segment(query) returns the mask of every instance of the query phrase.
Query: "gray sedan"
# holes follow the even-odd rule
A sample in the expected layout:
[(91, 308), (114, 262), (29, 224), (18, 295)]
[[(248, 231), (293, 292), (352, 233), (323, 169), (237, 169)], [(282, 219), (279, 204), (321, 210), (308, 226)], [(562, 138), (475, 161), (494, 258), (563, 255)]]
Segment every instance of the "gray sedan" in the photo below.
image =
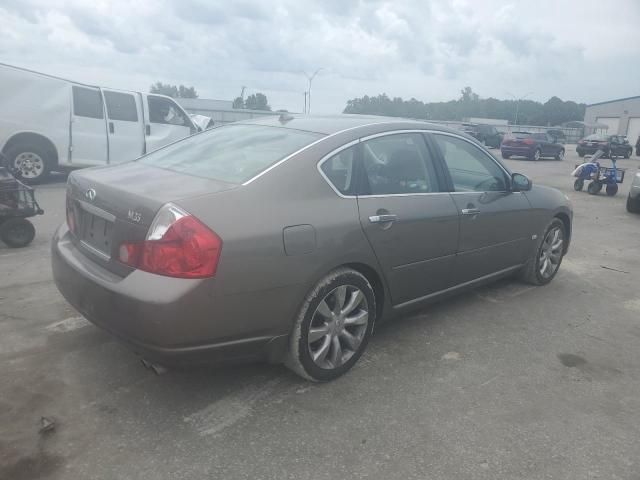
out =
[(52, 242), (52, 264), (56, 285), (68, 301), (90, 321), (119, 337), (149, 361), (164, 364), (260, 359), (284, 363), (306, 379), (325, 382), (348, 372), (362, 354), (376, 324), (436, 300), (509, 275), (540, 286), (552, 281), (568, 248), (572, 230), (572, 209), (566, 197), (554, 189), (533, 185), (525, 176), (511, 172), (470, 136), (425, 122), (362, 116), (309, 117), (285, 115), (223, 126), (187, 138), (129, 163), (74, 172), (68, 179), (67, 220), (58, 230)]

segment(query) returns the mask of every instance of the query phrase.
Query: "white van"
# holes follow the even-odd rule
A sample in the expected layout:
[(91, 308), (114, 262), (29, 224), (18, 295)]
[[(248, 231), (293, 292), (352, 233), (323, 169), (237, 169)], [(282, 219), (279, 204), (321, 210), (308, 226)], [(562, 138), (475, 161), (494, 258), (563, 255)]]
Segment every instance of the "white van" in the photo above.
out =
[(87, 85), (0, 63), (0, 149), (8, 166), (19, 170), (25, 180), (34, 183), (44, 180), (50, 171), (123, 162), (130, 160), (194, 133), (198, 130), (188, 115), (172, 98), (160, 95), (117, 90)]

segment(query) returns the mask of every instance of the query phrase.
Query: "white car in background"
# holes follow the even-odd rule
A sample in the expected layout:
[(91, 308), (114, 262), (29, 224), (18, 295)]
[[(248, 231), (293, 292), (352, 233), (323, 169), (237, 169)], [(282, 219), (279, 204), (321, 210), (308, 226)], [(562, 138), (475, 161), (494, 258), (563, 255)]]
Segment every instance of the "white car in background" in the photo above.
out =
[(130, 160), (197, 132), (198, 129), (183, 108), (170, 97), (139, 92), (117, 90), (83, 84), (0, 63), (0, 151), (4, 154), (7, 166), (18, 171), (27, 182), (37, 183), (45, 179), (50, 171), (118, 163)]

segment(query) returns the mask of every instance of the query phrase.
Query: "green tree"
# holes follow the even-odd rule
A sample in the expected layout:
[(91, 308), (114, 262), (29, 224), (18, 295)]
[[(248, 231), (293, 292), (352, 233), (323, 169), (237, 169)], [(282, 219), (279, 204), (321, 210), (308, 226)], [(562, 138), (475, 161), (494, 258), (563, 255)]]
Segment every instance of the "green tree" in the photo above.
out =
[(187, 87), (183, 85), (178, 86), (169, 84), (164, 84), (161, 82), (157, 82), (150, 87), (150, 93), (154, 93), (169, 96), (173, 98), (198, 98), (198, 95), (194, 87)]
[(245, 104), (243, 98), (241, 97), (236, 97), (233, 102), (232, 108), (237, 109), (243, 109), (245, 108)]
[(271, 111), (271, 107), (269, 106), (267, 96), (261, 93), (256, 93), (248, 96), (244, 103), (244, 108), (249, 109), (256, 110), (260, 110)]

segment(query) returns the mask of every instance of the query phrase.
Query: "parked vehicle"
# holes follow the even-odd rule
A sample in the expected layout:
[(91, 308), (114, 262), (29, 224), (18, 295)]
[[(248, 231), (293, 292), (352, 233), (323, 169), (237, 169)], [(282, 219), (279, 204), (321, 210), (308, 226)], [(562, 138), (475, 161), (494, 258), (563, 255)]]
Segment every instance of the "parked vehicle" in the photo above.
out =
[(632, 147), (625, 136), (617, 135), (612, 135), (592, 134), (579, 141), (577, 146), (576, 151), (581, 158), (587, 155), (594, 155), (598, 149), (603, 150), (606, 157), (619, 157), (630, 158), (632, 151)]
[(548, 133), (554, 140), (554, 142), (565, 144), (566, 142), (566, 136), (562, 130), (556, 129), (550, 129), (545, 133)]
[(482, 124), (463, 124), (462, 131), (475, 138), (481, 143), (486, 146), (495, 148), (499, 148), (503, 138), (503, 134), (497, 130), (495, 126)]
[(485, 149), (460, 132), (422, 122), (379, 117), (346, 116), (322, 117), (282, 115), (216, 127), (120, 166), (75, 171), (68, 177), (67, 222), (59, 227), (52, 241), (52, 265), (55, 283), (67, 300), (92, 322), (117, 335), (150, 361), (161, 364), (261, 358), (285, 363), (303, 377), (317, 381), (332, 380), (350, 369), (364, 351), (375, 324), (447, 295), (515, 273), (536, 286), (552, 281), (568, 248), (572, 229), (572, 210), (567, 198), (555, 189), (533, 185), (526, 176), (510, 172)]
[(36, 201), (33, 188), (29, 187), (18, 180), (4, 167), (0, 167), (0, 238), (7, 246), (15, 248), (25, 246), (32, 242), (35, 236), (35, 227), (27, 218), (39, 215), (44, 213)]
[(196, 127), (181, 107), (171, 98), (159, 95), (117, 90), (83, 84), (7, 65), (0, 64), (0, 148), (8, 159), (8, 167), (19, 170), (24, 181), (35, 183), (43, 181), (52, 170), (119, 163), (133, 159), (196, 132)]
[(556, 142), (552, 136), (546, 133), (514, 132), (505, 136), (501, 146), (501, 153), (503, 158), (507, 159), (513, 156), (522, 156), (536, 161), (544, 157), (552, 157), (558, 160), (563, 160), (565, 153), (565, 149), (563, 145)]
[(626, 204), (627, 211), (634, 213), (640, 213), (640, 171), (636, 172), (633, 178)]

